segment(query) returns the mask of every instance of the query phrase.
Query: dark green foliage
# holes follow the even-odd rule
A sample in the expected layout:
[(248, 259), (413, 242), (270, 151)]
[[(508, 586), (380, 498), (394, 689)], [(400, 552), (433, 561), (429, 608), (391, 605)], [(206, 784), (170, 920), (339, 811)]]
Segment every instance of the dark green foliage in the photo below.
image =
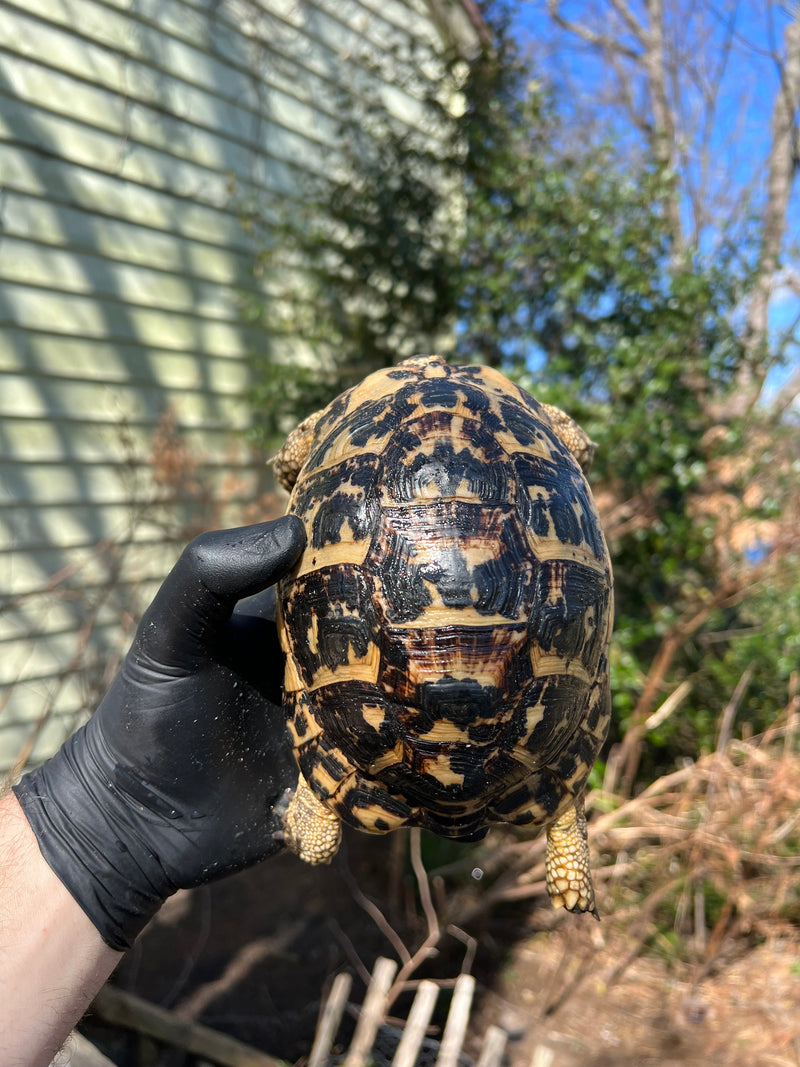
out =
[[(257, 363), (256, 407), (266, 434), (276, 432), (276, 416), (301, 418), (371, 372), (414, 353), (436, 351), (452, 331), (459, 302), (459, 229), (453, 218), (453, 193), (458, 189), (463, 154), (451, 118), (438, 99), (442, 87), (415, 74), (414, 53), (393, 57), (399, 67), (408, 69), (403, 85), (410, 99), (419, 98), (416, 126), (397, 119), (383, 102), (367, 67), (349, 90), (340, 90), (334, 109), (341, 119), (336, 139), (338, 147), (325, 170), (304, 178), (294, 200), (242, 204), (243, 219), (261, 244), (257, 267), (262, 276), (280, 278), (288, 266), (297, 270), (298, 287), (292, 295), (290, 318), (278, 300), (251, 306), (251, 317), (273, 334), (296, 333), (312, 346), (315, 356), (313, 367), (294, 360), (288, 365), (270, 358)], [(445, 82), (451, 79), (444, 64)]]

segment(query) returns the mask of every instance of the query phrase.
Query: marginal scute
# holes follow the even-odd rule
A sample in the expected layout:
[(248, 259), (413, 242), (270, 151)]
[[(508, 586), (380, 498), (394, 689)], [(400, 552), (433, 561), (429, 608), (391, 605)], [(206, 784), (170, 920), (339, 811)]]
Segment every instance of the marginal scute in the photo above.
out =
[(555, 905), (595, 912), (581, 796), (609, 726), (608, 646), (613, 608), (611, 568), (596, 508), (584, 476), (594, 445), (563, 411), (541, 404), (491, 367), (449, 365), (438, 356), (419, 356), (365, 378), (292, 434), (274, 464), (292, 490), (288, 507), (307, 527), (307, 550), (280, 586), (279, 632), (286, 656), (285, 705), (303, 783), (292, 806), (290, 845), (310, 863), (332, 846), (331, 821), (379, 834), (414, 824), (455, 840), (478, 840), (493, 821), (548, 829), (548, 889)]

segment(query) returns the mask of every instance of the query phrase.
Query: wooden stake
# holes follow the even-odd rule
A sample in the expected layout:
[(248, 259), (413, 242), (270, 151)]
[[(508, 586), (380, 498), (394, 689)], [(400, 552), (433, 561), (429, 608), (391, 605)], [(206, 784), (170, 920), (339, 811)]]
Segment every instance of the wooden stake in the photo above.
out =
[(97, 994), (91, 1009), (104, 1021), (136, 1031), (225, 1067), (288, 1067), (286, 1062), (255, 1049), (233, 1038), (187, 1019), (129, 993), (111, 986), (106, 986)]
[(352, 983), (352, 979), (349, 973), (344, 972), (337, 975), (335, 979), (329, 996), (326, 1002), (313, 1044), (307, 1067), (322, 1067), (328, 1057), (341, 1021), (346, 1006)]
[(396, 961), (381, 957), (376, 960), (372, 976), (361, 1011), (351, 1046), (343, 1067), (363, 1067), (371, 1050), (379, 1027), (384, 1019), (387, 995), (397, 968)]
[(414, 1067), (438, 996), (438, 986), (434, 981), (422, 980), (418, 987), (401, 1040), (396, 1050), (391, 1067)]
[(491, 1025), (486, 1032), (480, 1055), (475, 1067), (500, 1067), (507, 1042), (507, 1032), (497, 1026)]
[(463, 1043), (475, 988), (475, 978), (468, 974), (461, 974), (456, 983), (449, 1013), (435, 1067), (456, 1067)]

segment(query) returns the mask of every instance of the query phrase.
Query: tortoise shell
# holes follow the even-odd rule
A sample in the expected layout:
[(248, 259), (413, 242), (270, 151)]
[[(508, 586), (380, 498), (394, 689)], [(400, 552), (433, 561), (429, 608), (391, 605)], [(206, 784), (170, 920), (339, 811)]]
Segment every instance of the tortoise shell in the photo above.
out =
[(381, 833), (416, 824), (448, 838), (477, 839), (494, 820), (546, 826), (579, 798), (609, 726), (607, 647), (612, 617), (612, 582), (609, 558), (594, 502), (579, 462), (592, 454), (589, 439), (563, 413), (547, 408), (495, 370), (478, 366), (451, 366), (439, 357), (425, 355), (374, 373), (300, 427), (278, 458), (279, 475), (292, 489), (288, 510), (303, 519), (308, 547), (280, 588), (279, 628), (286, 657), (285, 695), (289, 726), (302, 776), (330, 814), (361, 830)]

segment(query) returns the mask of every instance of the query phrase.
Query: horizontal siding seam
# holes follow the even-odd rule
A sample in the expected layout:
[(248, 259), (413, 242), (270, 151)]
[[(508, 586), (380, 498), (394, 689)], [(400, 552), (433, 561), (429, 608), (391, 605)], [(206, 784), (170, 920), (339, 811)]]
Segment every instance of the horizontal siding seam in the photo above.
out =
[[(222, 292), (232, 290), (237, 293), (246, 294), (262, 299), (281, 299), (281, 296), (272, 295), (256, 284), (250, 285), (246, 284), (247, 270), (243, 270), (243, 278), (232, 281), (224, 281), (197, 274), (185, 269), (181, 270), (165, 266), (137, 262), (125, 257), (108, 254), (91, 245), (83, 245), (73, 242), (59, 243), (15, 232), (11, 223), (3, 231), (3, 235), (0, 239), (0, 276), (2, 276), (2, 246), (9, 240), (18, 241), (36, 248), (74, 256), (82, 260), (93, 259), (105, 263), (115, 264), (126, 269), (194, 283), (218, 289)], [(59, 292), (82, 294), (85, 290), (60, 289)], [(158, 309), (148, 302), (148, 307)]]
[[(208, 352), (197, 347), (175, 348), (148, 344), (140, 340), (107, 332), (100, 337), (90, 334), (82, 334), (73, 330), (68, 332), (43, 326), (33, 331), (0, 314), (0, 329), (25, 333), (35, 332), (37, 337), (79, 342), (95, 345), (104, 345), (129, 349), (141, 349), (150, 353), (162, 353), (166, 355), (178, 355), (223, 361), (228, 359), (237, 363), (242, 357), (228, 354), (228, 350), (217, 352)], [(271, 339), (295, 339), (297, 334), (271, 330), (267, 334), (262, 327), (252, 325), (242, 319), (238, 333), (253, 343), (261, 342), (265, 345)], [(80, 301), (92, 300), (83, 294), (67, 293), (52, 288), (42, 287), (42, 291)], [(158, 312), (166, 316), (175, 315), (179, 321), (190, 321), (191, 315), (177, 312)], [(200, 316), (194, 316), (198, 324), (209, 323), (217, 324), (217, 320), (207, 320)], [(142, 310), (120, 301), (121, 307)], [(30, 288), (19, 283), (13, 283), (17, 288)], [(111, 299), (102, 302), (112, 303)]]
[[(190, 120), (152, 101), (129, 96), (123, 98), (120, 92), (88, 78), (66, 70), (37, 57), (21, 55), (0, 45), (0, 54), (49, 70), (65, 78), (73, 80), (104, 93), (117, 100), (122, 99), (179, 123), (207, 132), (223, 141), (251, 150), (258, 150), (260, 146), (257, 141), (238, 138), (225, 131), (195, 120)], [(274, 126), (302, 139), (323, 146), (330, 143), (319, 137), (315, 138), (302, 129), (291, 127), (264, 112), (248, 108), (235, 98), (229, 98), (210, 91), (208, 87), (192, 86), (210, 97), (230, 106), (235, 106), (244, 111), (257, 123), (268, 122)], [(69, 111), (57, 111), (42, 104), (25, 99), (25, 103), (60, 116), (69, 115)], [(110, 132), (107, 126), (94, 126), (73, 116), (73, 120), (103, 132)], [(315, 105), (314, 110), (336, 122), (336, 116)], [(281, 89), (272, 89), (308, 107), (307, 102), (290, 96)], [(172, 73), (164, 71), (175, 81), (183, 80)], [(11, 99), (24, 100), (15, 94), (7, 93)], [(148, 147), (146, 142), (132, 141)], [(120, 135), (126, 132), (121, 130)]]
[[(89, 421), (85, 416), (81, 417), (55, 413), (47, 415), (47, 422), (60, 426), (69, 427), (73, 426), (82, 427), (90, 426), (93, 431), (106, 429), (111, 430), (120, 428), (120, 418), (114, 420), (104, 417)], [(239, 435), (247, 432), (248, 426), (233, 427), (220, 423), (189, 424), (185, 421), (181, 423), (181, 431), (188, 434), (196, 434), (201, 431), (210, 434), (224, 434)], [(157, 419), (146, 419), (124, 418), (125, 429), (135, 431), (149, 431), (158, 424)], [(37, 421), (38, 417), (8, 413), (3, 415), (3, 423), (22, 422), (28, 423)], [(165, 400), (169, 399), (169, 392), (165, 389)]]
[[(0, 45), (0, 54), (25, 62), (106, 94), (115, 99), (133, 103), (177, 122), (185, 122), (231, 143), (248, 148), (257, 146), (257, 142), (236, 137), (225, 127), (212, 126), (194, 119), (190, 120), (160, 102), (158, 95), (132, 95), (116, 86), (49, 61), (40, 55), (19, 52), (8, 46)], [(202, 95), (240, 112), (250, 121), (262, 123), (267, 119), (288, 132), (311, 140), (304, 131), (271, 118), (269, 113), (246, 102), (239, 95), (223, 93), (210, 82), (190, 80), (172, 70), (138, 57), (128, 56), (128, 60), (146, 69), (165, 76), (178, 85), (183, 85)], [(316, 112), (335, 123), (340, 120), (340, 111), (320, 105), (321, 94), (310, 91), (302, 96), (288, 90), (286, 84), (261, 71), (258, 78), (259, 85), (268, 91)], [(332, 77), (321, 74), (299, 63), (288, 54), (277, 52), (264, 40), (259, 40), (266, 50), (275, 52), (280, 60), (298, 66), (309, 80), (319, 82), (333, 92), (341, 91), (343, 85)], [(115, 51), (99, 41), (18, 7), (19, 13), (75, 37), (89, 45), (105, 51)], [(354, 66), (378, 87), (388, 85), (415, 104), (419, 104), (422, 99), (395, 81), (387, 82), (360, 63), (355, 61)], [(243, 65), (235, 64), (215, 53), (210, 53), (223, 65), (252, 81), (253, 70)], [(410, 121), (409, 127), (421, 133), (426, 132)], [(432, 85), (432, 80), (422, 75), (419, 81)], [(415, 76), (414, 68), (408, 67), (409, 79)], [(254, 38), (243, 36), (244, 41), (250, 42)], [(331, 51), (321, 40), (320, 45)]]
[[(157, 185), (121, 175), (119, 172), (81, 161), (65, 155), (60, 151), (52, 150), (32, 141), (23, 141), (15, 137), (4, 137), (0, 136), (0, 144), (24, 153), (31, 153), (51, 162), (102, 176), (122, 183), (133, 188), (137, 188), (209, 211), (236, 220), (241, 212), (229, 205), (232, 199), (226, 204), (204, 199), (195, 191), (184, 193), (164, 185)], [(261, 193), (274, 196), (278, 191), (248, 180), (236, 175), (245, 192)], [(316, 173), (282, 157), (265, 155), (264, 159), (271, 159), (290, 170), (310, 175)], [(217, 177), (230, 177), (229, 172), (211, 172)], [(0, 90), (0, 98), (17, 100)], [(66, 121), (64, 116), (54, 113), (54, 117)], [(102, 131), (96, 131), (106, 136), (111, 136)], [(147, 151), (157, 151), (147, 147)], [(198, 169), (208, 169), (198, 165)]]
[[(248, 114), (254, 119), (264, 121), (265, 113), (242, 101), (239, 96), (210, 90), (207, 82), (187, 78), (171, 69), (159, 65), (146, 57), (114, 47), (71, 26), (67, 26), (16, 4), (4, 0), (4, 5), (16, 11), (22, 16), (50, 26), (90, 45), (168, 77)], [(253, 81), (253, 69), (245, 65), (234, 63), (220, 53), (201, 49), (158, 27), (129, 10), (126, 17), (140, 22), (214, 60), (248, 79)], [(241, 33), (242, 41), (259, 43), (267, 52), (274, 52), (281, 60), (299, 67), (311, 78), (326, 83), (333, 89), (341, 88), (340, 83), (309, 68), (291, 56), (274, 49), (266, 38)], [(120, 97), (120, 92), (98, 81), (70, 71), (32, 55), (18, 54), (26, 61), (71, 78), (93, 88), (98, 88)], [(299, 97), (292, 97), (278, 82), (274, 83), (263, 77), (259, 77), (260, 84), (273, 92), (277, 92), (306, 106), (310, 106), (335, 121), (338, 117), (337, 112), (326, 110)], [(325, 40), (289, 23), (284, 24), (338, 59), (338, 55)], [(363, 39), (373, 51), (380, 50), (374, 41), (362, 35), (351, 26), (336, 19), (329, 12), (321, 11), (325, 16), (338, 23), (350, 34)], [(183, 122), (183, 117), (148, 100), (129, 97), (139, 104)], [(372, 76), (372, 72), (357, 59), (350, 61), (362, 73)], [(303, 132), (276, 121), (275, 124), (291, 133), (308, 138)], [(393, 87), (416, 103), (420, 103), (418, 98), (393, 82)], [(99, 0), (91, 1), (121, 14), (120, 10)], [(0, 46), (0, 53), (16, 57), (18, 53)], [(416, 76), (411, 64), (401, 64), (406, 67), (409, 78)], [(377, 77), (372, 77), (376, 84), (387, 84)], [(199, 128), (214, 130), (197, 122)], [(409, 40), (415, 40), (406, 30)], [(281, 16), (269, 14), (283, 21)]]
[[(90, 0), (96, 6), (111, 11), (175, 41), (251, 77), (253, 72), (249, 67), (232, 63), (222, 54), (213, 50), (202, 49), (189, 37), (166, 29), (156, 21), (129, 8), (123, 8), (103, 0)], [(258, 34), (242, 33), (240, 22), (228, 17), (220, 4), (216, 9), (216, 15), (227, 24), (228, 29), (250, 42), (254, 41), (282, 58), (314, 74), (306, 65), (295, 58), (273, 48), (271, 40)], [(260, 11), (338, 59), (340, 55), (324, 37), (309, 31), (307, 23), (299, 25), (259, 4)], [(331, 10), (322, 7), (310, 0), (305, 0), (305, 8), (314, 10), (366, 45), (373, 51), (382, 51), (380, 43), (360, 31), (351, 23), (341, 18)], [(379, 10), (366, 7), (359, 2), (361, 8), (389, 28), (433, 51), (435, 37), (414, 37), (406, 25), (389, 19)], [(132, 59), (141, 61), (139, 56), (110, 47), (69, 27), (80, 38)], [(23, 14), (31, 14), (27, 9), (11, 0), (5, 0), (7, 6), (15, 8)], [(64, 24), (33, 14), (38, 20), (63, 29)], [(207, 14), (210, 9), (187, 4), (199, 14)], [(413, 70), (412, 64), (403, 64), (411, 74)], [(433, 27), (433, 19), (428, 19), (429, 24)], [(189, 84), (203, 85), (186, 81)]]
[[(243, 228), (239, 226), (244, 242), (240, 244), (227, 240), (217, 243), (198, 237), (176, 233), (174, 229), (160, 228), (149, 223), (129, 221), (126, 217), (100, 209), (90, 209), (76, 202), (60, 196), (32, 191), (4, 177), (2, 185), (3, 191), (47, 205), (84, 215), (90, 220), (125, 226), (161, 238), (171, 238), (175, 243), (202, 251), (206, 249), (215, 252), (225, 251), (238, 258), (252, 260), (254, 253), (252, 242), (247, 236)], [(233, 209), (208, 207), (215, 214), (228, 217), (235, 223), (241, 213)], [(2, 235), (18, 236), (22, 239), (32, 239), (13, 233), (13, 219), (6, 219)], [(21, 153), (27, 150), (26, 145), (12, 146)], [(160, 190), (149, 190), (161, 195), (171, 195)], [(118, 178), (122, 183), (131, 184), (126, 179)], [(69, 166), (75, 166), (67, 161), (62, 161)], [(12, 145), (7, 141), (0, 141), (3, 144)], [(103, 254), (103, 258), (112, 258)], [(234, 233), (237, 227), (232, 227)]]
[[(90, 459), (70, 458), (67, 462), (49, 459), (29, 458), (17, 455), (7, 458), (0, 454), (0, 465), (14, 466), (26, 470), (32, 468), (53, 468), (53, 473), (66, 466), (71, 470), (88, 470), (105, 469), (117, 471), (123, 462), (113, 457)], [(235, 470), (240, 473), (247, 471), (257, 471), (263, 468), (265, 461), (232, 462), (224, 457), (206, 457), (199, 460), (194, 454), (191, 458), (191, 469), (193, 474), (207, 473), (216, 474)], [(133, 458), (126, 457), (124, 461), (125, 470), (151, 470), (153, 461), (149, 457)], [(0, 555), (7, 550), (0, 546)], [(29, 546), (26, 542), (26, 551)]]
[[(216, 324), (236, 327), (242, 325), (242, 318), (238, 312), (232, 314), (200, 312), (192, 309), (196, 306), (193, 302), (180, 306), (155, 304), (147, 298), (137, 299), (106, 293), (99, 294), (90, 288), (83, 290), (71, 290), (33, 281), (4, 278), (0, 259), (0, 281), (4, 280), (10, 284), (23, 287), (29, 291), (50, 293), (62, 297), (90, 300), (97, 306), (109, 306), (121, 309), (144, 311), (166, 316), (175, 316), (181, 320), (207, 324)], [(8, 320), (0, 320), (0, 327), (8, 324)], [(230, 291), (223, 287), (218, 287), (222, 291)]]
[[(124, 140), (129, 155), (131, 145), (158, 156), (192, 167), (209, 175), (229, 181), (231, 174), (230, 168), (211, 166), (132, 138), (125, 130), (114, 132), (40, 103), (22, 102), (18, 96), (0, 89), (0, 100), (5, 99), (36, 112), (40, 112), (66, 124), (81, 127), (89, 132), (103, 137)], [(279, 154), (254, 148), (255, 152), (265, 161), (272, 160), (302, 173), (315, 174), (315, 171)], [(40, 155), (56, 159), (72, 159), (59, 152), (48, 150), (17, 138), (0, 138), (0, 142), (8, 144), (14, 141), (23, 148), (38, 149)], [(319, 148), (332, 149), (336, 143), (316, 140), (275, 121), (273, 124)], [(238, 173), (237, 178), (246, 189), (269, 194), (268, 187)], [(160, 191), (169, 190), (169, 186), (160, 186), (125, 178), (131, 184)], [(195, 193), (182, 195), (181, 199), (209, 203), (214, 207), (213, 202), (202, 200)], [(115, 172), (100, 167), (87, 168), (113, 176)], [(189, 130), (193, 124), (186, 121), (186, 125)]]
[[(379, 19), (388, 26), (411, 37), (406, 23), (388, 17), (386, 10), (366, 4), (359, 0), (361, 9)], [(138, 13), (131, 13), (143, 24), (178, 40), (196, 47), (190, 36), (186, 34), (182, 35), (175, 31), (164, 29), (161, 23)], [(352, 29), (352, 25), (336, 15), (332, 10), (322, 7), (311, 0), (306, 0), (305, 7), (312, 8), (350, 32), (354, 32), (367, 41), (371, 39)], [(241, 23), (230, 15), (223, 4), (218, 4), (214, 6), (214, 16), (231, 31), (241, 33)], [(290, 21), (279, 13), (268, 9), (264, 4), (257, 4), (258, 10), (280, 22), (289, 29), (302, 32), (304, 36), (314, 39), (305, 29)], [(430, 25), (433, 32), (430, 37), (417, 38), (425, 45), (433, 49), (439, 36), (433, 18), (429, 15), (423, 16), (415, 12)], [(177, 5), (185, 7), (200, 16), (206, 15), (210, 9), (208, 5), (200, 5), (187, 0), (173, 0)], [(100, 5), (116, 12), (129, 12), (128, 8), (101, 0), (94, 0)]]
[[(243, 388), (227, 391), (220, 388), (177, 384), (150, 379), (122, 378), (81, 378), (74, 375), (60, 375), (30, 367), (24, 377), (31, 382), (41, 381), (50, 384), (62, 383), (67, 384), (84, 385), (89, 388), (106, 389), (119, 389), (155, 392), (177, 398), (191, 397), (212, 400), (222, 399), (225, 403), (250, 400), (250, 388)], [(7, 369), (0, 367), (0, 379), (11, 376), (18, 378), (24, 374), (20, 369)]]

